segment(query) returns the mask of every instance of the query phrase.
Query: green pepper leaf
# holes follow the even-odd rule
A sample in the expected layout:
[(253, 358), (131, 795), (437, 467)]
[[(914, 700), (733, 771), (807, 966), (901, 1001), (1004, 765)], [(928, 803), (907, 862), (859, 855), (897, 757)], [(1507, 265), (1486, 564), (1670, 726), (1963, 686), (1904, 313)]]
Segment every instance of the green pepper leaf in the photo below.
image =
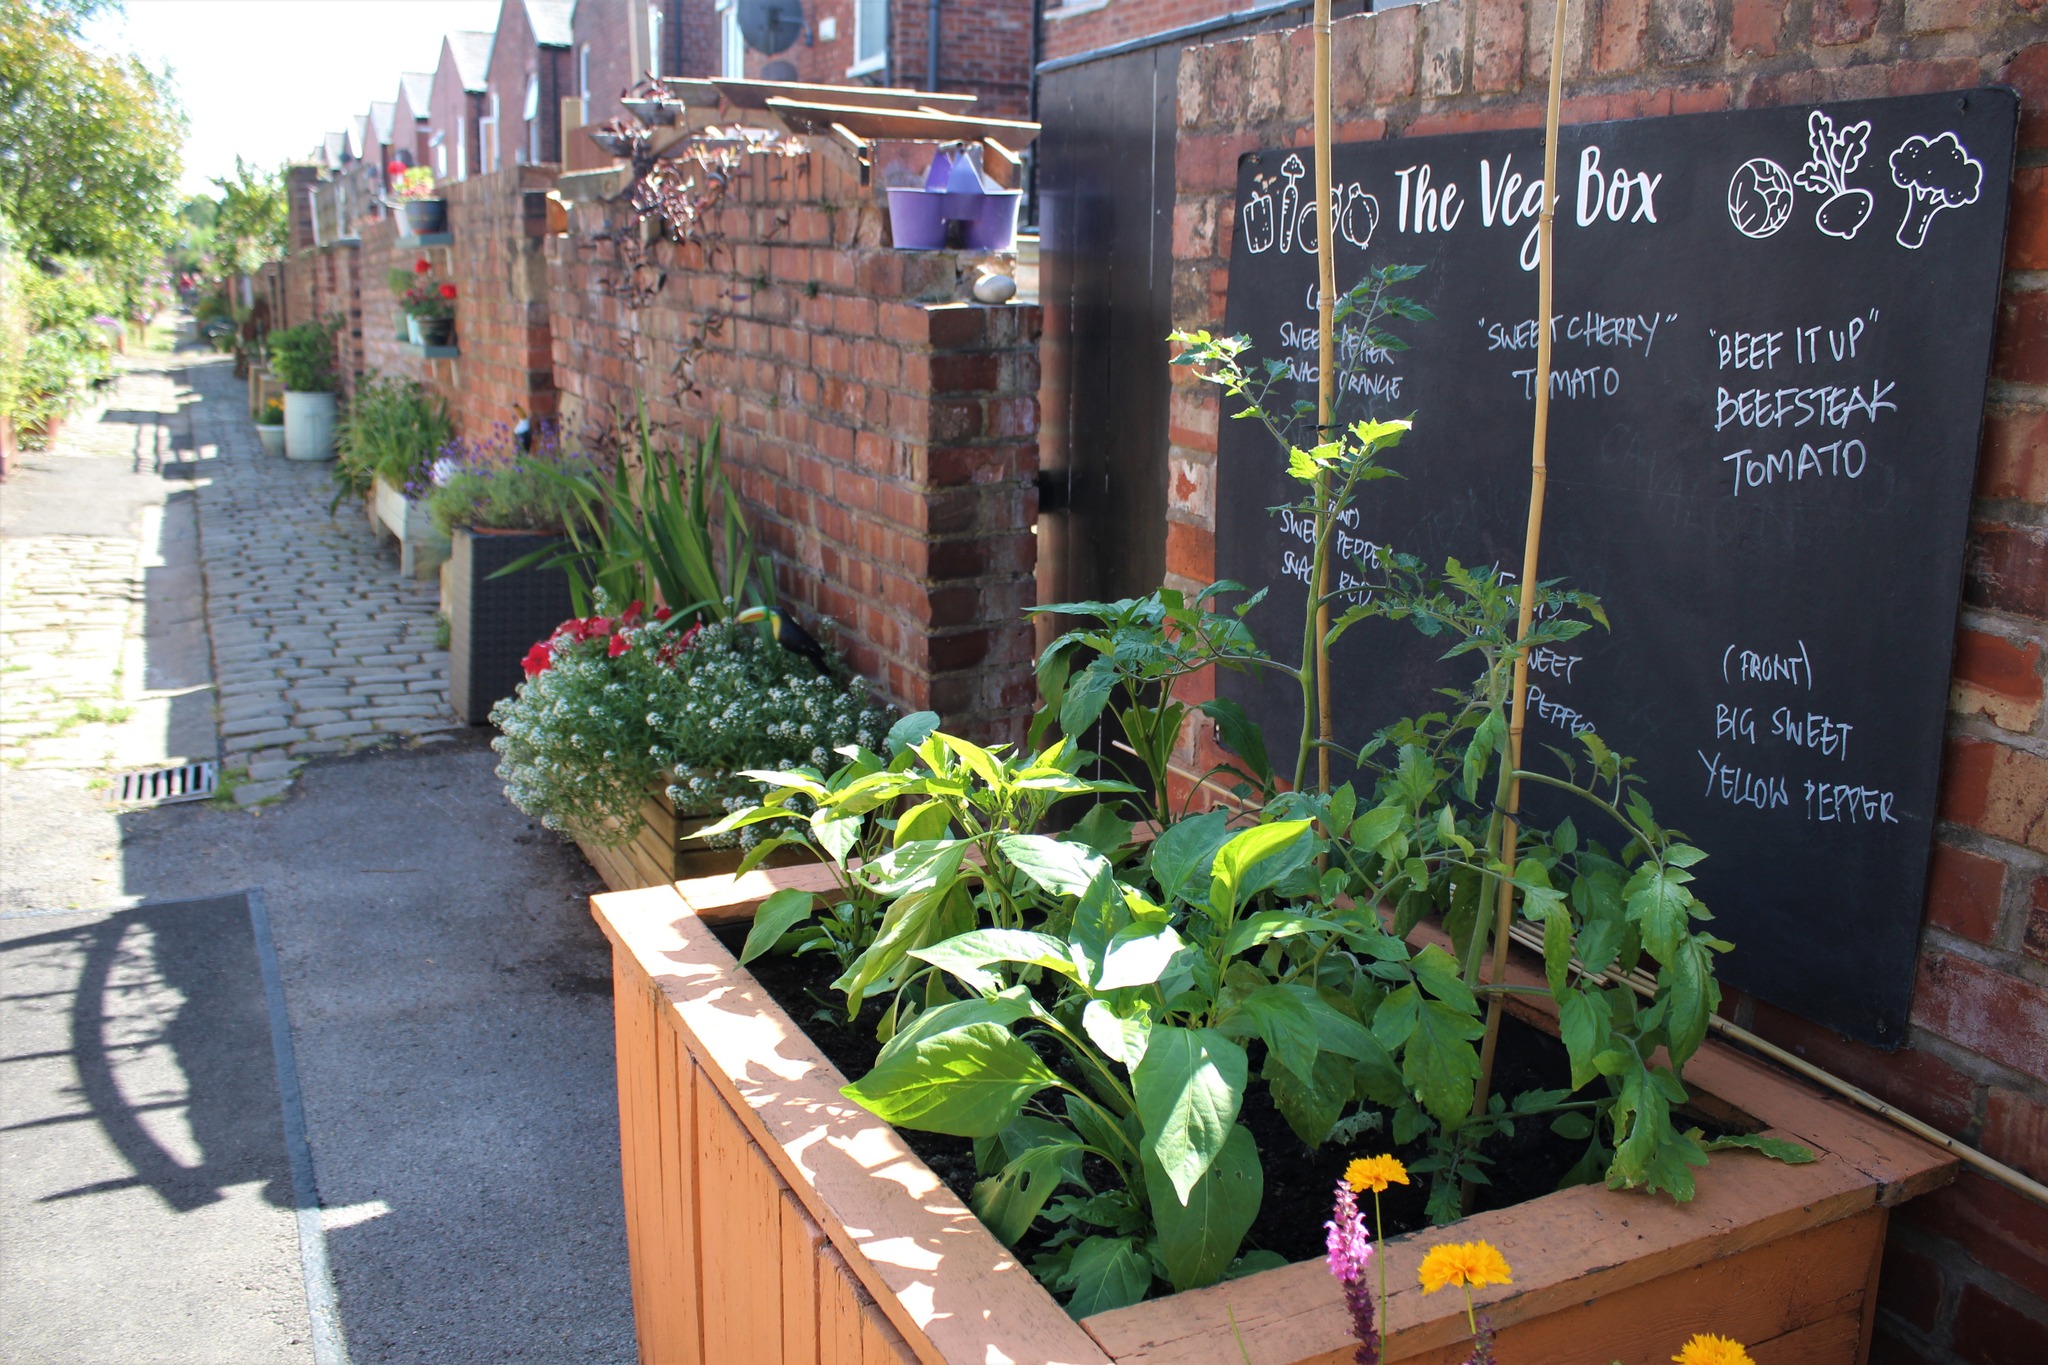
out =
[(815, 910), (815, 897), (810, 893), (786, 888), (770, 895), (758, 908), (738, 960), (743, 965), (771, 950), (795, 926), (810, 918)]
[(900, 1033), (866, 1076), (842, 1088), (846, 1096), (886, 1121), (905, 1127), (971, 1138), (993, 1136), (1017, 1118), (1024, 1104), (1034, 1095), (1060, 1081), (1035, 1052), (1004, 1026), (989, 1021), (931, 1033)]
[(1227, 1271), (1257, 1214), (1263, 1196), (1263, 1175), (1256, 1143), (1248, 1129), (1232, 1123), (1213, 1160), (1185, 1194), (1176, 1199), (1177, 1188), (1153, 1156), (1147, 1153), (1147, 1186), (1159, 1236), (1158, 1251), (1171, 1283), (1178, 1292), (1215, 1282)]
[(1092, 1236), (1082, 1241), (1074, 1250), (1067, 1271), (1067, 1280), (1074, 1288), (1066, 1309), (1076, 1320), (1140, 1302), (1150, 1289), (1153, 1276), (1149, 1262), (1142, 1252), (1137, 1236), (1116, 1237)]
[(1235, 1123), (1247, 1079), (1247, 1062), (1243, 1048), (1215, 1030), (1160, 1026), (1152, 1028), (1144, 1057), (1131, 1073), (1137, 1112), (1143, 1124), (1146, 1150), (1159, 1166), (1175, 1196), (1183, 1204), (1223, 1147)]

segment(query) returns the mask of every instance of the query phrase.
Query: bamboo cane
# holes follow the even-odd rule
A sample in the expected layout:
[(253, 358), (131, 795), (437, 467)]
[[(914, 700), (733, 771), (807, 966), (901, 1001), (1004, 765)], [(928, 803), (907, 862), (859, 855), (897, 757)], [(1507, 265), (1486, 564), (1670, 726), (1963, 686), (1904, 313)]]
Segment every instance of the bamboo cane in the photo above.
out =
[[(1318, 443), (1330, 438), (1334, 421), (1335, 381), (1334, 303), (1335, 293), (1335, 228), (1332, 200), (1332, 159), (1331, 0), (1316, 0), (1313, 21), (1314, 87), (1314, 186), (1318, 244), (1319, 300)], [(1323, 553), (1319, 555), (1313, 590), (1316, 600), (1315, 653), (1318, 729), (1317, 771), (1319, 792), (1330, 792), (1330, 745), (1335, 735), (1328, 645), (1330, 613), (1327, 601), (1329, 514), (1327, 477), (1319, 474), (1314, 484), (1316, 536)]]
[[(1550, 402), (1551, 328), (1554, 294), (1553, 245), (1566, 0), (1555, 0), (1546, 116), (1544, 190), (1539, 222), (1538, 324), (1529, 508), (1520, 583), (1517, 642), (1524, 643), (1532, 627), (1547, 479), (1547, 443)], [(1512, 926), (1520, 781), (1509, 783), (1501, 848), (1503, 868), (1496, 904), (1493, 953), (1487, 976), (1489, 984), (1498, 984), (1505, 971), (1509, 930)], [(1528, 699), (1528, 659), (1525, 651), (1518, 651), (1514, 666), (1507, 761), (1510, 772), (1520, 769)], [(1489, 1000), (1472, 1114), (1483, 1115), (1487, 1103), (1502, 1011), (1502, 997), (1496, 992)], [(1483, 919), (1475, 917), (1475, 934)]]

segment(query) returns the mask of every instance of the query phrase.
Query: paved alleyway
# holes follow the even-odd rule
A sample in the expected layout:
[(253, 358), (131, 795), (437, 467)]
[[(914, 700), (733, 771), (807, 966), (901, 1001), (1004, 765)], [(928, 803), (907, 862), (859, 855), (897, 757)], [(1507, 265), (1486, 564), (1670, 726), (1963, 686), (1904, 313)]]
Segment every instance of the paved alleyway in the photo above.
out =
[[(445, 706), (445, 654), (433, 648), (433, 591), (403, 581), (352, 505), (329, 518), (327, 469), (263, 457), (222, 360), (139, 355), (103, 412), (83, 413), (51, 451), (29, 454), (0, 495), (0, 1317), (0, 1360), (88, 1365), (114, 1361), (243, 1362), (620, 1361), (634, 1358), (620, 1201), (607, 948), (587, 912), (597, 882), (575, 851), (504, 802), (483, 733), (456, 727)], [(221, 752), (251, 768), (229, 799), (151, 809), (113, 809), (96, 789), (112, 771)], [(160, 476), (158, 455), (200, 477)]]
[(207, 468), (199, 496), (209, 626), (218, 678), (223, 753), (250, 781), (235, 794), (243, 803), (279, 795), (304, 760), (386, 740), (457, 728), (447, 694), (447, 653), (435, 645), (436, 586), (400, 578), (376, 547), (359, 499), (348, 499), (329, 513), (334, 494), (327, 464), (288, 461), (265, 455), (241, 404), (244, 387), (219, 358), (186, 371), (198, 400), (191, 413), (193, 436)]

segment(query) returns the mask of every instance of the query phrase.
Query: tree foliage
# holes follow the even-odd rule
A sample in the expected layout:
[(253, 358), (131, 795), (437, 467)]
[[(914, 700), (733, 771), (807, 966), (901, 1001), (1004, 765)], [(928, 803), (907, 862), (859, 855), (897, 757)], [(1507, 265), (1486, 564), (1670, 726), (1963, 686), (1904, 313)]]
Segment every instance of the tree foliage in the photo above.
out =
[(35, 3), (31, 0), (0, 0), (0, 212), (15, 226), (23, 251), (33, 256), (67, 256), (132, 267), (148, 257), (167, 238), (186, 125), (165, 78), (135, 58), (94, 53), (80, 38), (79, 21), (95, 7), (89, 3)]
[(262, 263), (284, 255), (288, 222), (286, 194), (281, 171), (263, 171), (237, 157), (234, 176), (215, 178), (213, 182), (220, 192), (211, 221), (212, 257), (215, 269), (224, 275), (249, 273)]

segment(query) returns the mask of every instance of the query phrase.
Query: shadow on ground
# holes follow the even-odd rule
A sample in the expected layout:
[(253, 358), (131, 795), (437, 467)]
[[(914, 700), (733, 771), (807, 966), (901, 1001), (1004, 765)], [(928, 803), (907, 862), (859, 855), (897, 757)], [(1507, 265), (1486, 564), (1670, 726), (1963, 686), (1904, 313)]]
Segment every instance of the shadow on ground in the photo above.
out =
[[(254, 813), (184, 805), (122, 817), (126, 890), (145, 899), (262, 887), (278, 947), (343, 1328), (355, 1363), (426, 1360), (630, 1361), (635, 1357), (619, 1178), (608, 947), (588, 914), (587, 897), (599, 887), (576, 851), (505, 803), (481, 734), (404, 751), (373, 751), (309, 767), (290, 798)], [(275, 1114), (275, 1085), (261, 1097)]]

